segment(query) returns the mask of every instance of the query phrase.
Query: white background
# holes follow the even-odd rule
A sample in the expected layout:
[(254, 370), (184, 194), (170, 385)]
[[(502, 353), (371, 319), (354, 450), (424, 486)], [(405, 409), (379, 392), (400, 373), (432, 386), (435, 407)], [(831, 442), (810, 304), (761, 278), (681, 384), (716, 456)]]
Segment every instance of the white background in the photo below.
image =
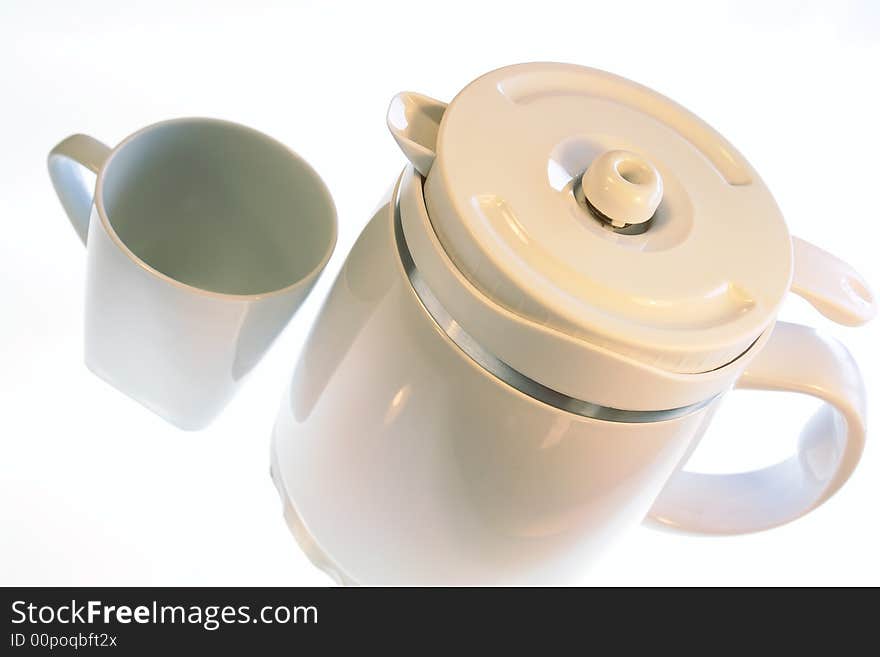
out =
[[(268, 471), (269, 432), (306, 331), (349, 247), (405, 161), (385, 129), (384, 113), (391, 95), (406, 88), (447, 100), (477, 75), (505, 64), (531, 60), (560, 60), (604, 68), (651, 86), (695, 111), (735, 143), (771, 187), (793, 232), (839, 254), (880, 285), (878, 250), (880, 7), (877, 3), (628, 2), (520, 3), (330, 3), (46, 2), (4, 0), (0, 6), (0, 295), (0, 584), (324, 585), (330, 581), (310, 565), (288, 533)], [(112, 145), (149, 122), (186, 115), (221, 117), (250, 125), (291, 146), (316, 168), (334, 193), (341, 231), (336, 252), (313, 294), (225, 413), (203, 433), (181, 433), (93, 376), (82, 364), (82, 304), (85, 254), (53, 193), (44, 160), (51, 146), (72, 132), (86, 132)], [(876, 429), (852, 480), (825, 507), (790, 525), (761, 534), (732, 538), (693, 538), (637, 528), (582, 581), (588, 584), (880, 584), (880, 438)], [(797, 426), (814, 409), (813, 402), (781, 395), (734, 393), (695, 456), (694, 468), (734, 471), (781, 460), (792, 448)], [(846, 343), (864, 370), (873, 417), (880, 417), (880, 364), (877, 326), (851, 330), (833, 325), (797, 298), (785, 305), (782, 318), (820, 326)]]

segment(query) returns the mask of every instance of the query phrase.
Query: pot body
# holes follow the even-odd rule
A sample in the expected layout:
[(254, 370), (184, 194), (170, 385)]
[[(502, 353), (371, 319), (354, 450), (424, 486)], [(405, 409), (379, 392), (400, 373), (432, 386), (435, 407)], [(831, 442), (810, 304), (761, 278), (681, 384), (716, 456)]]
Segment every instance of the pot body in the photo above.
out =
[(313, 561), (340, 581), (368, 584), (560, 584), (573, 581), (623, 531), (640, 523), (664, 485), (704, 431), (718, 400), (675, 419), (644, 423), (609, 422), (576, 415), (532, 399), (486, 371), (457, 346), (427, 312), (411, 283), (398, 249), (394, 205), (389, 201), (380, 208), (356, 242), (313, 328), (280, 411), (273, 437), (273, 473), (295, 535)]

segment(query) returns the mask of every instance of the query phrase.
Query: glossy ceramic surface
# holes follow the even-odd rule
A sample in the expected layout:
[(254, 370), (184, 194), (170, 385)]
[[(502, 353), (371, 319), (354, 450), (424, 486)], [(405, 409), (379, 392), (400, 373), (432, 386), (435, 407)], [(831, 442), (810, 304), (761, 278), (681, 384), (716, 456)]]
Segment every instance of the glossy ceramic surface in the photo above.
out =
[[(500, 68), (471, 81), (447, 106), (433, 135), (420, 118), (436, 105), (412, 112), (411, 142), (430, 136), (422, 146), (437, 153), (425, 180), (425, 202), (439, 240), (460, 272), (495, 303), (530, 321), (673, 372), (700, 373), (722, 367), (742, 354), (770, 326), (792, 278), (790, 237), (778, 207), (765, 184), (741, 154), (717, 132), (679, 104), (632, 81), (596, 69), (560, 63), (529, 63)], [(425, 105), (414, 96), (407, 106)]]
[[(723, 397), (715, 396), (688, 412), (659, 420), (648, 411), (643, 422), (624, 414), (611, 421), (529, 395), (477, 361), (465, 346), (467, 333), (453, 316), (439, 321), (413, 283), (411, 256), (397, 204), (421, 184), (411, 169), (403, 175), (393, 198), (381, 206), (354, 246), (311, 333), (278, 416), (272, 443), (272, 470), (292, 532), (315, 564), (343, 583), (468, 584), (565, 583), (582, 573), (623, 533), (647, 517), (653, 523), (681, 531), (704, 533), (737, 533), (760, 530), (792, 520), (825, 501), (846, 480), (859, 459), (864, 441), (865, 392), (857, 367), (843, 347), (805, 327), (779, 323), (744, 370), (729, 368), (727, 385), (813, 394), (827, 402), (803, 431), (796, 453), (782, 464), (761, 471), (728, 475), (708, 475), (681, 470)], [(596, 370), (584, 374), (602, 378), (605, 372)]]
[(624, 529), (640, 522), (695, 437), (701, 434), (714, 406), (710, 405), (671, 421), (635, 424), (611, 423), (567, 413), (531, 398), (500, 382), (459, 349), (426, 311), (411, 286), (397, 249), (393, 204), (381, 206), (353, 248), (310, 335), (278, 418), (273, 440), (276, 482), (288, 507), (287, 517), (310, 557), (340, 581), (366, 583), (563, 583), (575, 572), (588, 567), (600, 550)]
[[(76, 135), (56, 146), (48, 160), (54, 184), (76, 230), (87, 246), (85, 357), (87, 366), (114, 386), (183, 429), (203, 428), (219, 413), (307, 295), (330, 256), (336, 239), (335, 209), (329, 194), (317, 174), (291, 151), (262, 134), (235, 124), (205, 119), (183, 119), (154, 125), (130, 136), (113, 151), (87, 136)], [(94, 200), (82, 174), (89, 169), (98, 176)]]

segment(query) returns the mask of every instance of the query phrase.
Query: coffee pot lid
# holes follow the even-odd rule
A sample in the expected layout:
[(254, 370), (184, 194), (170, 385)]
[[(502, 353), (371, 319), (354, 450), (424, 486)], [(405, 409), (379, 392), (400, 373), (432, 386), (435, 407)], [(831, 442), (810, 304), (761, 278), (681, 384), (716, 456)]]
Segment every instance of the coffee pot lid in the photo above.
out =
[(416, 168), (425, 174), (425, 199), (432, 226), (453, 263), (471, 283), (500, 306), (529, 320), (673, 372), (698, 373), (721, 367), (745, 351), (772, 322), (791, 281), (792, 242), (777, 205), (763, 181), (740, 154), (715, 130), (676, 103), (636, 83), (595, 69), (556, 63), (511, 65), (482, 76), (463, 89), (448, 106), (416, 94), (403, 94), (392, 103), (388, 124)]

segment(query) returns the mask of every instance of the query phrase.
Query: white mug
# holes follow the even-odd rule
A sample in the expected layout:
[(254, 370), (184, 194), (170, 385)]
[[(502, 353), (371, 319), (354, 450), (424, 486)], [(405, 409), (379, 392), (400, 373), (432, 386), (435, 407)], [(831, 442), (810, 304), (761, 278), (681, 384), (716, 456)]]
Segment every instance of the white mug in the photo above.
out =
[[(328, 190), (310, 166), (285, 146), (252, 129), (219, 120), (190, 118), (161, 122), (134, 133), (112, 149), (86, 135), (74, 135), (62, 141), (50, 153), (48, 162), (51, 179), (77, 234), (88, 247), (85, 313), (85, 363), (94, 373), (180, 428), (191, 430), (206, 427), (232, 397), (243, 377), (255, 366), (309, 292), (333, 251), (336, 239), (336, 212)], [(94, 191), (86, 179), (90, 171), (98, 177)]]
[[(638, 266), (644, 256), (651, 267), (662, 246), (681, 259), (697, 231), (676, 233), (676, 193), (686, 187), (674, 178), (693, 163), (695, 180), (719, 194), (751, 195), (770, 209), (753, 219), (777, 251), (768, 251), (768, 278), (778, 282), (777, 302), (791, 287), (832, 319), (855, 325), (869, 320), (876, 309), (866, 285), (845, 263), (789, 234), (755, 173), (723, 139), (679, 106), (628, 81), (593, 70), (554, 64), (535, 64), (498, 70), (473, 83), (449, 106), (416, 94), (402, 94), (392, 103), (388, 124), (411, 163), (354, 245), (307, 342), (278, 415), (272, 442), (272, 473), (292, 533), (314, 563), (340, 582), (372, 584), (561, 584), (573, 582), (623, 531), (645, 520), (676, 530), (710, 534), (733, 534), (767, 529), (793, 520), (827, 500), (849, 477), (860, 457), (865, 439), (865, 390), (857, 365), (844, 347), (807, 327), (774, 321), (778, 305), (768, 306), (760, 332), (739, 354), (716, 367), (683, 372), (586, 339), (573, 339), (546, 320), (536, 321), (494, 299), (502, 278), (480, 278), (486, 269), (467, 268), (467, 251), (452, 257), (440, 229), (461, 227), (474, 207), (477, 222), (498, 207), (506, 210), (489, 226), (532, 249), (536, 231), (556, 215), (538, 213), (532, 234), (510, 214), (525, 204), (505, 206), (497, 197), (473, 196), (451, 214), (436, 190), (451, 180), (450, 162), (468, 170), (467, 183), (486, 174), (484, 167), (503, 161), (503, 173), (477, 192), (520, 191), (524, 183), (516, 181), (515, 148), (505, 157), (455, 157), (492, 134), (509, 114), (515, 127), (508, 140), (519, 140), (528, 119), (539, 125), (523, 147), (538, 158), (527, 162), (525, 182), (536, 186), (526, 201), (544, 196), (564, 203), (558, 230), (571, 230), (587, 254), (607, 251)], [(728, 390), (734, 387), (809, 393), (825, 402), (803, 430), (796, 450), (786, 461), (759, 471), (721, 475), (682, 470)], [(610, 140), (609, 153), (635, 134), (646, 151), (654, 139), (670, 141), (671, 147), (653, 149), (669, 158), (659, 169), (667, 182), (666, 210), (646, 232), (617, 233), (575, 202), (581, 173), (602, 160), (597, 149), (578, 147)], [(545, 177), (547, 153), (571, 165), (567, 183), (555, 186)], [(716, 325), (762, 309), (756, 294), (728, 320), (724, 306), (711, 299)], [(540, 149), (543, 135), (559, 140), (570, 108), (575, 128), (564, 150)], [(451, 142), (468, 108), (481, 130)], [(660, 317), (673, 333), (690, 330), (686, 317)], [(715, 329), (715, 323), (693, 322), (696, 337)], [(741, 269), (765, 262), (754, 248)], [(725, 155), (716, 165), (692, 149)], [(581, 128), (592, 112), (598, 138)], [(602, 94), (617, 98), (604, 119)], [(473, 230), (462, 243), (469, 247), (478, 242)], [(658, 116), (676, 131), (659, 128)]]

